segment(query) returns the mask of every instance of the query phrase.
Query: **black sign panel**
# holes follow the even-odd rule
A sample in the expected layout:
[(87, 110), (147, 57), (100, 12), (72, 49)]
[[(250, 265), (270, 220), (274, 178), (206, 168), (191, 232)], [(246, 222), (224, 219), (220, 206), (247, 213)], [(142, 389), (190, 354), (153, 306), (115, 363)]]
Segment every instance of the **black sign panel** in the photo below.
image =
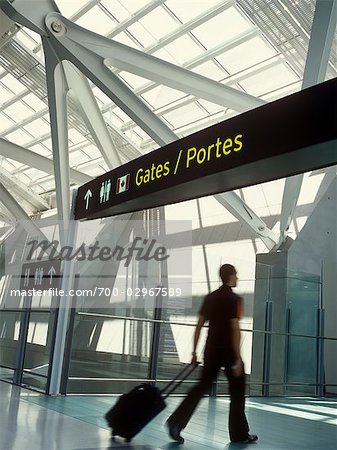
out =
[(44, 261), (36, 261), (28, 263), (23, 264), (21, 273), (20, 288), (22, 290), (46, 290), (55, 288), (59, 288), (61, 277), (60, 269), (61, 265), (61, 260), (46, 260)]
[(79, 187), (74, 218), (79, 219), (104, 217), (154, 207), (227, 191), (280, 178), (331, 165), (337, 164), (337, 78), (252, 110), (183, 138), (119, 167)]

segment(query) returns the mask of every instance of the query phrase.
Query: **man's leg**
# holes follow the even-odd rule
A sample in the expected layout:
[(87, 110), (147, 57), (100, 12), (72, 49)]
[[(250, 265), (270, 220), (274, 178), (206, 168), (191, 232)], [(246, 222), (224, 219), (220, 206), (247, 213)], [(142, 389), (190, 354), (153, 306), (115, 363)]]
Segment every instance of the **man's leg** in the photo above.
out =
[(241, 375), (236, 378), (232, 373), (231, 368), (231, 364), (226, 364), (225, 368), (225, 372), (228, 378), (229, 383), (230, 399), (229, 424), (229, 433), (231, 441), (240, 441), (246, 439), (249, 433), (249, 428), (245, 413), (245, 378), (244, 367)]
[(172, 414), (167, 421), (169, 426), (176, 426), (179, 430), (185, 428), (191, 417), (200, 400), (210, 387), (213, 381), (216, 377), (220, 366), (217, 360), (218, 359), (216, 355), (209, 355), (205, 354), (205, 361), (200, 380), (188, 393), (184, 400)]

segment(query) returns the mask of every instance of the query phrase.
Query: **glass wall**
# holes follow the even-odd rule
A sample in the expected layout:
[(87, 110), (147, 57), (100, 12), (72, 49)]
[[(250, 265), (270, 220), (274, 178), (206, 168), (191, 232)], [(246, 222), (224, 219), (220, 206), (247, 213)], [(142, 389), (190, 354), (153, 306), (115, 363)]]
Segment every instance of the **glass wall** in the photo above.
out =
[(23, 315), (22, 311), (2, 311), (0, 317), (1, 334), (0, 339), (0, 360), (1, 370), (0, 374), (1, 378), (9, 381), (13, 381), (14, 372), (17, 362), (17, 352), (19, 340), (19, 333), (20, 323)]
[[(305, 383), (308, 385), (307, 389), (309, 394), (316, 393), (315, 384), (317, 380), (318, 352), (317, 340), (314, 337), (318, 336), (319, 312), (321, 301), (320, 295), (321, 291), (321, 284), (318, 276), (309, 277), (308, 275), (300, 274), (296, 274), (296, 278), (290, 278), (288, 284), (288, 304), (287, 331), (289, 334), (287, 344), (287, 381), (290, 385), (287, 389), (289, 393), (297, 388), (291, 387), (291, 384), (298, 384)], [(303, 387), (301, 391), (303, 394)]]
[[(188, 363), (191, 357), (194, 327), (203, 297), (211, 290), (219, 286), (218, 267), (225, 262), (233, 263), (239, 270), (239, 283), (236, 291), (244, 297), (244, 316), (241, 322), (242, 334), (242, 351), (248, 382), (247, 392), (251, 395), (303, 395), (327, 392), (323, 385), (327, 377), (327, 358), (322, 359), (325, 349), (335, 345), (336, 336), (325, 334), (321, 340), (322, 330), (318, 322), (322, 319), (324, 284), (322, 280), (322, 265), (326, 260), (335, 258), (333, 242), (336, 236), (335, 218), (326, 213), (328, 199), (335, 193), (336, 167), (306, 174), (297, 209), (289, 231), (290, 246), (272, 254), (278, 258), (271, 263), (263, 260), (264, 255), (270, 255), (270, 249), (248, 226), (226, 210), (213, 196), (165, 207), (165, 220), (169, 221), (178, 218), (192, 221), (192, 282), (191, 305), (180, 309), (178, 299), (170, 298), (171, 304), (163, 308), (158, 321), (152, 309), (115, 309), (105, 316), (89, 315), (87, 311), (77, 311), (67, 392), (124, 392), (142, 380), (156, 380), (160, 387), (178, 373), (183, 363)], [(261, 218), (276, 235), (279, 229), (284, 179), (248, 188), (236, 192)], [(220, 376), (216, 388), (218, 394), (227, 394), (227, 384), (225, 376)], [(199, 376), (199, 368), (177, 392), (184, 393)], [(320, 218), (331, 234), (316, 236)], [(205, 326), (199, 347), (200, 360), (208, 330)], [(151, 359), (154, 333), (157, 341), (156, 360)], [(128, 281), (124, 280), (126, 286), (137, 282), (130, 268)], [(184, 245), (183, 239), (176, 239), (176, 247), (171, 252), (178, 252)], [(267, 273), (262, 282), (258, 269), (263, 266)], [(266, 314), (271, 314), (268, 325)], [(171, 268), (168, 263), (168, 277)]]
[[(79, 294), (75, 297), (67, 340), (67, 351), (63, 373), (64, 393), (122, 393), (143, 381), (156, 382), (160, 387), (173, 378), (191, 358), (194, 328), (202, 301), (206, 294), (219, 286), (218, 269), (221, 264), (228, 262), (237, 267), (239, 280), (236, 292), (244, 298), (244, 315), (241, 321), (242, 337), (241, 350), (246, 370), (249, 395), (335, 395), (337, 374), (335, 352), (337, 339), (336, 330), (337, 255), (336, 248), (336, 166), (305, 174), (301, 192), (285, 245), (277, 251), (271, 250), (270, 242), (243, 220), (231, 213), (213, 196), (135, 214), (131, 217), (121, 217), (109, 224), (106, 220), (88, 221), (78, 227), (78, 243), (85, 238), (88, 246), (99, 239), (100, 245), (130, 247), (138, 235), (151, 241), (153, 237), (168, 250), (169, 258), (164, 261), (141, 261), (135, 257), (126, 264), (124, 260), (97, 260), (95, 265), (75, 259), (74, 266)], [(24, 374), (22, 382), (41, 387), (41, 378), (47, 376), (54, 319), (52, 311), (32, 312), (27, 323), (27, 346), (23, 364)], [(280, 230), (282, 197), (285, 179), (234, 191), (261, 219), (276, 241)], [(1, 311), (1, 376), (6, 378), (16, 365), (22, 310)], [(149, 290), (159, 286), (172, 290), (159, 306)], [(227, 394), (227, 379), (221, 375), (212, 393)], [(200, 368), (179, 388), (178, 393), (184, 393), (199, 376)], [(199, 356), (201, 360), (207, 332), (205, 325), (199, 344)], [(176, 289), (189, 284), (189, 292), (181, 297)], [(102, 290), (93, 295), (84, 292), (95, 287)], [(178, 219), (184, 225), (177, 229), (171, 224)], [(145, 289), (146, 294), (136, 298), (137, 290)], [(189, 252), (190, 263), (184, 259)], [(165, 234), (161, 227), (164, 222)]]
[(16, 228), (5, 242), (0, 246), (2, 257), (0, 261), (0, 379), (44, 392), (48, 391), (50, 365), (54, 344), (54, 335), (57, 313), (55, 301), (52, 295), (24, 295), (18, 290), (21, 280), (22, 262), (24, 258), (22, 242), (26, 242), (28, 235), (20, 224)]
[(56, 313), (53, 311), (34, 311), (33, 310), (6, 310), (1, 312), (0, 323), (1, 328), (0, 347), (0, 379), (44, 391), (47, 391), (49, 369), (53, 343), (53, 334), (54, 330)]

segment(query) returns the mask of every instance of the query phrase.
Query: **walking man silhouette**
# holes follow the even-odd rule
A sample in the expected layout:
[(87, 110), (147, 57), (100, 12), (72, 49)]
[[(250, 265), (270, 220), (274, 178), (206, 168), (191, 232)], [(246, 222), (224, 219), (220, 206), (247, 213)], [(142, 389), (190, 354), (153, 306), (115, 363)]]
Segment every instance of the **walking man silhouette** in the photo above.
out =
[(235, 294), (231, 289), (237, 285), (237, 272), (234, 266), (227, 264), (220, 266), (220, 277), (223, 283), (221, 287), (206, 296), (199, 312), (199, 316), (194, 335), (194, 344), (191, 364), (197, 364), (196, 352), (201, 330), (205, 322), (209, 321), (209, 327), (204, 356), (204, 365), (199, 382), (190, 391), (182, 402), (169, 418), (167, 422), (170, 437), (179, 443), (183, 443), (184, 439), (180, 433), (186, 426), (203, 395), (208, 391), (212, 383), (217, 376), (219, 369), (223, 367), (229, 383), (230, 401), (229, 420), (228, 424), (230, 439), (233, 442), (248, 443), (256, 441), (258, 437), (249, 433), (249, 428), (245, 413), (245, 377), (244, 366), (240, 354), (240, 334), (239, 321), (243, 311), (242, 298)]

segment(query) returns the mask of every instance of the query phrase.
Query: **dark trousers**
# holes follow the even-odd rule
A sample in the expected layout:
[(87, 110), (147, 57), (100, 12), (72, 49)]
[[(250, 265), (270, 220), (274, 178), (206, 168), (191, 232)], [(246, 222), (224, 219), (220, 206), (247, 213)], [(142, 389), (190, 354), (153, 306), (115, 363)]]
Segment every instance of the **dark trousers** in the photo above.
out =
[(204, 365), (200, 380), (189, 392), (182, 402), (169, 418), (169, 422), (177, 425), (181, 429), (185, 428), (199, 402), (202, 397), (209, 389), (212, 383), (217, 377), (219, 369), (223, 367), (229, 383), (230, 401), (229, 419), (228, 423), (230, 439), (234, 441), (237, 440), (245, 439), (249, 431), (248, 423), (245, 414), (245, 380), (244, 367), (241, 375), (237, 377), (233, 376), (231, 368), (234, 362), (233, 359), (225, 349), (205, 350)]

